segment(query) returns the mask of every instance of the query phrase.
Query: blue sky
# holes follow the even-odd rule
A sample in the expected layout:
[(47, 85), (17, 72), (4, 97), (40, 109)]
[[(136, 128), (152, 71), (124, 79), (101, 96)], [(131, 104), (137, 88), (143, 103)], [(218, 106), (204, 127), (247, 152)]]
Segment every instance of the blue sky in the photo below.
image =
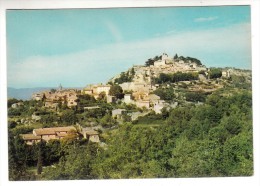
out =
[(7, 10), (7, 34), (8, 86), (18, 88), (43, 87), (57, 87), (60, 83), (66, 87), (82, 87), (88, 84), (103, 82), (136, 64), (144, 64), (145, 60), (165, 52), (172, 56), (176, 54), (198, 58), (208, 67), (224, 67), (229, 66), (251, 69), (251, 53), (250, 6), (219, 6), (217, 7), (179, 7), (157, 8), (126, 8), (104, 9), (78, 9), (56, 10)]

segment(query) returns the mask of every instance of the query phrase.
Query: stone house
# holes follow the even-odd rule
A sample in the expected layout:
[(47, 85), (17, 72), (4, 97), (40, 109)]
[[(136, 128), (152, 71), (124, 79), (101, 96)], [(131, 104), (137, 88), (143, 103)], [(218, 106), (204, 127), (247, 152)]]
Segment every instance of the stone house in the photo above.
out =
[(41, 137), (40, 136), (36, 136), (33, 134), (22, 134), (19, 136), (21, 136), (24, 141), (25, 141), (27, 145), (34, 145), (32, 144), (37, 143), (41, 141)]
[(164, 60), (159, 60), (154, 62), (154, 67), (166, 66), (164, 65), (166, 65), (166, 61)]
[(26, 144), (31, 145), (34, 143), (41, 142), (39, 141), (43, 140), (47, 142), (50, 140), (57, 140), (62, 139), (68, 135), (68, 132), (72, 131), (76, 131), (76, 128), (72, 126), (67, 126), (69, 127), (60, 127), (48, 128), (44, 128), (34, 129), (32, 134), (21, 134), (21, 136), (26, 143)]
[(108, 95), (111, 87), (111, 85), (101, 85), (103, 84), (96, 86), (96, 92), (98, 95), (103, 92), (105, 92), (106, 96)]
[(165, 107), (169, 105), (163, 100), (161, 100), (157, 102), (154, 104), (153, 110), (154, 110), (156, 114), (161, 114), (162, 113), (161, 110)]
[(82, 92), (84, 93), (82, 94), (86, 94), (91, 95), (95, 97), (96, 100), (103, 91), (107, 97), (109, 94), (109, 90), (110, 92), (111, 85), (105, 85), (99, 84), (97, 85), (89, 85), (85, 88), (84, 88)]
[(230, 69), (222, 71), (222, 77), (225, 78), (229, 78), (230, 76), (230, 74), (231, 70)]
[(16, 109), (24, 105), (23, 102), (17, 102), (19, 103), (15, 103), (10, 106), (15, 109)]
[(86, 88), (82, 90), (83, 95), (84, 94), (91, 95), (93, 94), (93, 89), (89, 88)]
[(108, 95), (107, 98), (107, 103), (115, 103), (116, 102), (116, 98), (117, 97), (113, 96)]
[(90, 141), (95, 143), (99, 143), (100, 141), (99, 137), (99, 133), (97, 131), (90, 129), (86, 128), (82, 128), (81, 134), (82, 134), (84, 138), (89, 140)]
[(115, 109), (113, 110), (112, 111), (112, 117), (117, 119), (121, 119), (123, 114), (127, 111), (124, 109)]
[(149, 109), (150, 107), (150, 101), (148, 100), (137, 100), (136, 102), (136, 106), (140, 108), (145, 108)]
[(150, 104), (154, 104), (158, 102), (160, 99), (160, 97), (155, 94), (150, 94), (143, 99), (151, 102), (150, 103)]
[(71, 131), (76, 131), (76, 128), (72, 126), (67, 126), (69, 127), (62, 127), (46, 128), (34, 129), (33, 131), (33, 135), (38, 136), (40, 136), (42, 140), (45, 140), (47, 142), (52, 139), (61, 139), (65, 137), (66, 135), (67, 137), (68, 132)]
[(70, 108), (74, 106), (77, 106), (78, 102), (78, 98), (77, 95), (73, 94), (70, 93), (67, 97), (67, 106)]
[(41, 101), (43, 98), (44, 94), (42, 93), (36, 93), (32, 95), (32, 99), (37, 101)]
[(132, 96), (131, 94), (125, 94), (124, 97), (124, 101), (123, 99), (124, 103), (129, 104), (133, 103)]
[(59, 104), (60, 103), (54, 102), (51, 100), (46, 100), (44, 104), (45, 107), (48, 108), (57, 109), (57, 108)]

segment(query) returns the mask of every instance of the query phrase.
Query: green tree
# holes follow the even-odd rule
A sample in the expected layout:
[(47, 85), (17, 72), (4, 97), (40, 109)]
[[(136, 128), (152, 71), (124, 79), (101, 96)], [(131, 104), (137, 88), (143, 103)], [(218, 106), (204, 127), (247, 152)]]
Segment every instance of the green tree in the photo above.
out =
[(175, 92), (173, 88), (171, 87), (169, 88), (159, 88), (154, 91), (154, 94), (158, 95), (160, 98), (160, 99), (170, 101), (175, 99), (173, 98), (177, 97), (175, 96)]
[(100, 122), (103, 127), (111, 127), (116, 124), (116, 120), (115, 120), (110, 116), (112, 115), (107, 114), (102, 118), (101, 117)]
[(211, 68), (209, 73), (209, 77), (212, 79), (219, 78), (222, 76), (222, 70), (219, 68)]
[(78, 119), (76, 115), (75, 111), (71, 110), (66, 110), (62, 113), (61, 117), (61, 121), (66, 124), (68, 125), (72, 125), (77, 123), (76, 122), (78, 121)]
[(106, 99), (106, 93), (104, 91), (100, 93), (98, 99), (101, 101), (105, 101)]
[(123, 89), (118, 85), (112, 85), (109, 91), (109, 95), (114, 96), (119, 99), (122, 99), (124, 95), (123, 94)]
[(185, 95), (187, 101), (196, 102), (205, 102), (206, 98), (206, 97), (205, 93), (201, 92), (187, 92)]
[(42, 142), (41, 141), (38, 145), (38, 154), (37, 169), (37, 173), (39, 176), (42, 172), (43, 160), (43, 156), (42, 158), (43, 154), (42, 150), (44, 143)]
[(151, 59), (149, 59), (145, 62), (145, 66), (149, 66), (154, 65), (154, 60), (150, 58)]

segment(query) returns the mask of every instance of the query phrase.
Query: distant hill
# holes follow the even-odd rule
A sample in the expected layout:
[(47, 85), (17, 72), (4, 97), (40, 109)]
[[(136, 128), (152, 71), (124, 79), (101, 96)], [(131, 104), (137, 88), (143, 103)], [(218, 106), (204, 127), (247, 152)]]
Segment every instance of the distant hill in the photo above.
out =
[(14, 98), (18, 99), (27, 100), (31, 99), (33, 93), (34, 93), (46, 90), (50, 90), (52, 88), (46, 87), (30, 88), (23, 88), (15, 89), (17, 88), (8, 87), (7, 93), (8, 97), (8, 99), (10, 98)]
[[(24, 100), (28, 100), (32, 98), (32, 94), (35, 93), (43, 91), (53, 89), (51, 88), (57, 89), (57, 87), (44, 87), (28, 88), (21, 88), (17, 89), (17, 88), (8, 87), (7, 93), (8, 97), (8, 99), (11, 98), (21, 99)], [(83, 88), (79, 87), (69, 87), (70, 88), (79, 89), (79, 90)], [(64, 87), (64, 89), (67, 89), (68, 87)]]

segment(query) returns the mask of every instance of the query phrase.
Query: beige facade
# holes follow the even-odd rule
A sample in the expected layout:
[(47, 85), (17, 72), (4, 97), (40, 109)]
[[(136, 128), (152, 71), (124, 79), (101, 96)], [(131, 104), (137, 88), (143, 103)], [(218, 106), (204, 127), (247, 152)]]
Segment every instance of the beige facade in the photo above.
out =
[(149, 109), (150, 107), (150, 101), (144, 100), (140, 100), (136, 101), (136, 106), (140, 108), (144, 108), (142, 107)]
[(82, 92), (85, 94), (91, 95), (95, 97), (96, 100), (103, 91), (106, 95), (107, 97), (109, 94), (109, 90), (110, 92), (111, 85), (104, 85), (100, 84), (98, 85), (88, 85), (88, 86), (84, 88)]
[(46, 128), (34, 129), (33, 131), (33, 135), (35, 136), (39, 136), (39, 137), (47, 142), (50, 140), (55, 139), (61, 139), (65, 137), (66, 135), (67, 137), (68, 132), (73, 130), (76, 131), (76, 128), (72, 126), (68, 126), (70, 127), (62, 127)]
[[(73, 131), (77, 132), (76, 128), (72, 126), (67, 126), (69, 127), (62, 127), (44, 128), (34, 129), (32, 134), (22, 134), (21, 136), (23, 139), (28, 145), (32, 145), (33, 143), (37, 143), (43, 140), (47, 142), (48, 142), (51, 140), (59, 140), (64, 138), (67, 137), (70, 132)], [(83, 137), (88, 139), (89, 141), (96, 142), (100, 142), (99, 135), (100, 134), (96, 131), (92, 129), (83, 128), (79, 127), (80, 128), (80, 132), (83, 136)]]
[(125, 94), (124, 97), (124, 101), (126, 104), (130, 104), (133, 103), (132, 97), (131, 94)]
[(96, 93), (99, 94), (103, 92), (105, 92), (106, 95), (110, 94), (109, 93), (109, 91), (111, 87), (110, 85), (98, 85), (96, 88)]
[(50, 108), (57, 108), (59, 102), (60, 103), (64, 104), (66, 101), (68, 107), (77, 106), (77, 102), (78, 96), (77, 90), (73, 89), (65, 89), (63, 90), (57, 90), (54, 92), (46, 91), (40, 92), (42, 93), (37, 93), (33, 95), (33, 99), (39, 101), (44, 99), (45, 103), (45, 107)]

